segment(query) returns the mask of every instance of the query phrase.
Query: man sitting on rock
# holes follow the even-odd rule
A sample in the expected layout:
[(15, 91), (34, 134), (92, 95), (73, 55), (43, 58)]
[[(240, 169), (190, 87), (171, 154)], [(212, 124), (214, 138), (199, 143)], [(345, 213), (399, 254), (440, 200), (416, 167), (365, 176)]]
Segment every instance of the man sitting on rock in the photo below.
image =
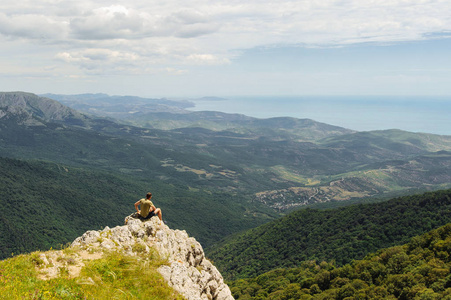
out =
[[(152, 194), (150, 193), (151, 192), (147, 193), (146, 198), (143, 198), (137, 201), (134, 205), (137, 212), (137, 213), (132, 214), (131, 217), (136, 218), (138, 218), (142, 220), (147, 220), (154, 216), (158, 216), (160, 220), (160, 225), (162, 222), (162, 213), (160, 208), (156, 208), (150, 199), (152, 198)], [(140, 209), (137, 207), (140, 206)], [(128, 219), (126, 218), (125, 222)]]

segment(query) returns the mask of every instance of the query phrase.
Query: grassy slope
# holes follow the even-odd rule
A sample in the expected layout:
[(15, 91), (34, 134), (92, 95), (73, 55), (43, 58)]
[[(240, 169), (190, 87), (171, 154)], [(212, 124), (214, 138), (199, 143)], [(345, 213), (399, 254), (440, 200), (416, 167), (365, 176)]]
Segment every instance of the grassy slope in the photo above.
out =
[(313, 259), (324, 260), (334, 260), (340, 265), (363, 257), (367, 254), (380, 248), (405, 243), (409, 238), (445, 224), (451, 221), (451, 190), (444, 190), (421, 195), (407, 196), (375, 204), (355, 205), (333, 210), (321, 210), (305, 209), (294, 212), (282, 218), (235, 236), (227, 238), (222, 242), (206, 250), (207, 255), (211, 258), (224, 276), (230, 278), (242, 278), (257, 275), (278, 267), (294, 267), (304, 261)]
[(59, 263), (64, 262), (57, 277), (47, 280), (41, 279), (40, 273), (45, 266), (39, 256), (40, 252), (34, 252), (30, 254), (16, 256), (0, 262), (0, 299), (40, 299), (44, 300), (53, 299), (146, 299), (151, 295), (156, 299), (180, 300), (184, 299), (166, 284), (162, 276), (158, 273), (157, 268), (165, 262), (154, 255), (144, 263), (137, 257), (128, 256), (121, 253), (107, 253), (98, 259), (84, 262), (84, 266), (77, 277), (69, 276), (68, 268), (76, 263), (74, 259), (77, 250), (69, 248), (62, 251), (54, 251)]

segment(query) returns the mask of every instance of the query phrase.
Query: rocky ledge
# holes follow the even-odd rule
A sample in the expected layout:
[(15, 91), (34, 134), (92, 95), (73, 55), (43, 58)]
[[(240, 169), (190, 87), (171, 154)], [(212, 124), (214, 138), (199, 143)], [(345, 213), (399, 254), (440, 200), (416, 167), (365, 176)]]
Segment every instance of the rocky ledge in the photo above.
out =
[(156, 216), (145, 222), (127, 216), (125, 225), (112, 228), (107, 227), (100, 231), (88, 231), (72, 243), (72, 247), (93, 248), (97, 247), (112, 250), (123, 251), (130, 255), (137, 255), (137, 251), (151, 252), (151, 248), (156, 249), (161, 257), (166, 259), (168, 264), (160, 266), (158, 270), (169, 284), (173, 288), (189, 300), (213, 299), (218, 300), (233, 299), (230, 289), (224, 282), (223, 278), (217, 269), (210, 261), (206, 259), (201, 245), (184, 231), (170, 229), (167, 225), (161, 224)]

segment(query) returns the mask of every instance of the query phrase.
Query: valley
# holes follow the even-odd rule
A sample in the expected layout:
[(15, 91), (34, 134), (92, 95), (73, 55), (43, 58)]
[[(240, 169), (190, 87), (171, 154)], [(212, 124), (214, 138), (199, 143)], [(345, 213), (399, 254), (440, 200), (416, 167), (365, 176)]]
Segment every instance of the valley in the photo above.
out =
[[(172, 101), (165, 99), (150, 99), (86, 94), (73, 96), (49, 95), (74, 108), (82, 108), (82, 112), (95, 112), (100, 116), (117, 117), (120, 121), (150, 129), (141, 136), (143, 144), (154, 145), (164, 136), (165, 147), (191, 155), (182, 161), (171, 158), (163, 159), (162, 164), (168, 168), (198, 176), (199, 181), (207, 179), (229, 191), (237, 190), (248, 195), (254, 201), (259, 202), (278, 211), (287, 211), (309, 204), (377, 197), (389, 198), (398, 195), (450, 187), (451, 177), (451, 137), (394, 130), (358, 132), (305, 119), (284, 118), (258, 119), (241, 115), (216, 112), (191, 112), (184, 109), (189, 107), (189, 100)], [(196, 154), (201, 154), (204, 161), (213, 158), (221, 163), (206, 164), (199, 161), (190, 162)], [(165, 128), (164, 133), (151, 134)]]
[[(69, 107), (51, 99), (24, 92), (0, 93), (0, 156), (26, 168), (27, 164), (43, 163), (42, 170), (31, 176), (39, 178), (52, 163), (62, 169), (75, 169), (102, 177), (106, 174), (133, 185), (116, 197), (120, 203), (132, 202), (150, 190), (157, 193), (167, 221), (176, 227), (185, 229), (205, 246), (212, 245), (228, 235), (256, 227), (302, 207), (320, 204), (334, 206), (340, 203), (380, 200), (407, 194), (449, 188), (451, 184), (451, 137), (394, 130), (358, 132), (306, 119), (282, 118), (263, 119), (213, 112), (188, 112), (189, 102), (164, 99), (125, 98), (102, 95), (47, 95), (73, 107)], [(119, 223), (132, 207), (120, 204), (108, 221)], [(20, 192), (27, 189), (27, 183), (23, 182), (2, 198), (2, 202), (11, 197), (21, 202)], [(80, 185), (75, 175), (63, 185)], [(72, 203), (83, 203), (84, 197), (76, 194)], [(74, 233), (63, 233), (60, 241), (69, 240)], [(11, 225), (11, 217), (4, 212), (2, 221)], [(141, 117), (156, 123), (147, 125), (139, 121)], [(14, 175), (23, 172), (20, 168), (11, 168)], [(63, 219), (60, 226), (72, 227)], [(114, 191), (116, 184), (104, 186)], [(45, 197), (58, 201), (58, 195)], [(87, 221), (86, 226), (98, 224), (93, 221)]]

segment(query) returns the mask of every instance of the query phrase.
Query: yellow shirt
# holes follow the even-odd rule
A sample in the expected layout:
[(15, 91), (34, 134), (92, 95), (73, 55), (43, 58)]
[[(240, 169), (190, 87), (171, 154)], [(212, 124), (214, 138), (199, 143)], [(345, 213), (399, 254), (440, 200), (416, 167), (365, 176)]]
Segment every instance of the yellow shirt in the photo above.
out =
[(149, 199), (142, 198), (141, 200), (140, 198), (140, 215), (144, 218), (146, 218), (147, 217), (149, 213), (152, 208), (153, 204)]

